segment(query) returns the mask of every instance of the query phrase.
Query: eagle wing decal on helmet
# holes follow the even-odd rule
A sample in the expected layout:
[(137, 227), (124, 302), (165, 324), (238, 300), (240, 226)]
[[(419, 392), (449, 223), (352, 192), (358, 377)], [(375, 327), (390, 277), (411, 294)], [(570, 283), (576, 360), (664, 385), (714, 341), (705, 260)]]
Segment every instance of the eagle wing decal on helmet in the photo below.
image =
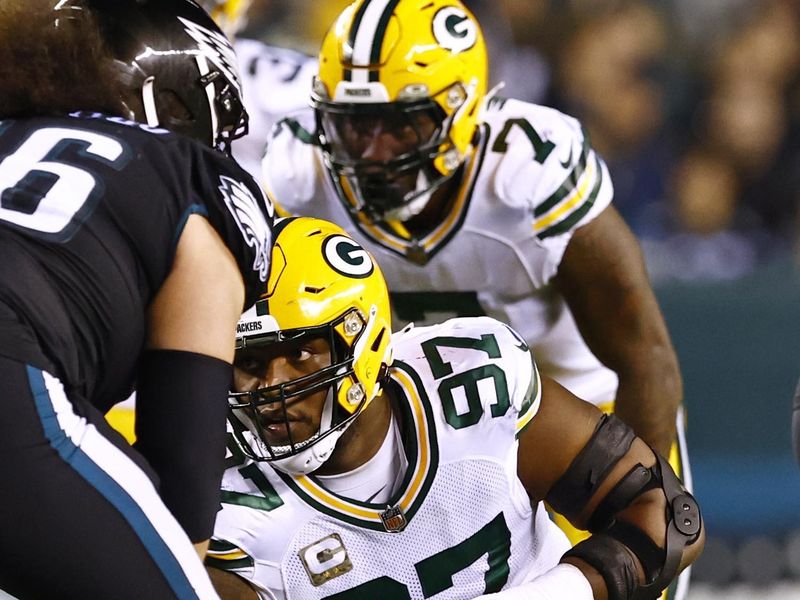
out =
[(227, 38), (219, 33), (210, 30), (189, 20), (179, 17), (180, 21), (184, 24), (187, 34), (197, 42), (200, 53), (219, 69), (223, 74), (235, 87), (241, 97), (242, 91), (236, 56), (234, 50)]

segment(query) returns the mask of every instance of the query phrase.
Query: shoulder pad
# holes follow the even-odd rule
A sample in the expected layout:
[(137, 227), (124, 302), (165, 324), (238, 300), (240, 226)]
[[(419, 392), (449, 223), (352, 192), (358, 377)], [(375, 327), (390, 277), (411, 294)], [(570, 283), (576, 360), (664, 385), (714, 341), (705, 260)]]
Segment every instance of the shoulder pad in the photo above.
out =
[(577, 120), (552, 108), (515, 101), (508, 101), (501, 106), (486, 111), (485, 120), (492, 132), (489, 142), (490, 151), (499, 156), (493, 183), (495, 195), (510, 206), (527, 208), (532, 214), (534, 230), (541, 239), (570, 231), (585, 221), (590, 211), (595, 208), (594, 215), (610, 202), (613, 189), (604, 163), (590, 146), (586, 135)]
[(307, 112), (298, 113), (298, 118), (288, 117), (278, 122), (269, 137), (262, 163), (262, 171), (265, 185), (271, 195), (280, 205), (291, 213), (301, 213), (304, 205), (314, 198), (320, 182), (318, 175), (320, 169), (319, 154), (312, 133), (314, 127), (308, 128)]
[(399, 360), (412, 362), (420, 358), (420, 349), (431, 368), (435, 379), (442, 379), (452, 373), (455, 365), (464, 372), (477, 369), (498, 368), (509, 394), (508, 399), (516, 415), (526, 415), (525, 425), (538, 410), (540, 391), (538, 373), (527, 345), (518, 334), (505, 324), (490, 317), (461, 317), (448, 320), (438, 325), (407, 329), (393, 336), (394, 355)]
[[(538, 197), (557, 187), (579, 159), (584, 143), (584, 136), (579, 123), (573, 118), (552, 108), (509, 100), (497, 108), (487, 111), (484, 119), (491, 129), (491, 136), (488, 143), (490, 152), (500, 155), (494, 184), (496, 195), (511, 205), (532, 207)], [(519, 181), (527, 181), (526, 185), (520, 186)]]

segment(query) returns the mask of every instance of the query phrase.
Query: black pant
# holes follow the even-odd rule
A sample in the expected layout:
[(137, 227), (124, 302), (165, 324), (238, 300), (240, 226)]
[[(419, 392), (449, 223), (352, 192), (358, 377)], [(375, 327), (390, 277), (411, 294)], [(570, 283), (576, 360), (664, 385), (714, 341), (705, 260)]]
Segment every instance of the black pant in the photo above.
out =
[(67, 397), (59, 381), (47, 373), (20, 362), (0, 356), (0, 549), (0, 588), (23, 600), (36, 599), (126, 600), (131, 599), (216, 598), (204, 570), (187, 536), (160, 500), (153, 484), (155, 477), (141, 457), (106, 422), (101, 413), (84, 400)]

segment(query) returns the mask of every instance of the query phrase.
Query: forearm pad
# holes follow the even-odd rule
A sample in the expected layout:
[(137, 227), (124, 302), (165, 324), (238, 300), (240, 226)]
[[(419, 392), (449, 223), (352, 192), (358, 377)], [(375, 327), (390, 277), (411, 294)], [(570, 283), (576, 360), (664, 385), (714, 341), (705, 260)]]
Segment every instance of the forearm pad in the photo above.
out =
[(148, 461), (160, 478), (159, 492), (165, 504), (183, 527), (192, 542), (200, 542), (210, 538), (219, 504), (220, 484), (224, 468), (227, 407), (227, 397), (232, 379), (232, 366), (227, 362), (208, 356), (185, 351), (163, 350), (148, 350), (140, 361), (136, 402), (136, 447)]

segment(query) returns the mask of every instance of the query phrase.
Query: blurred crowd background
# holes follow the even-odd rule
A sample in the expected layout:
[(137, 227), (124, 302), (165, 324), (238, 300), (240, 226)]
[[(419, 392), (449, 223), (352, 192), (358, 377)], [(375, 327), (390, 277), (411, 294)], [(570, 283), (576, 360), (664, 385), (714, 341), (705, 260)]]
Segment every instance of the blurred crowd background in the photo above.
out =
[[(791, 455), (789, 430), (791, 398), (800, 370), (800, 80), (800, 0), (464, 0), (481, 21), (489, 48), (491, 85), (504, 84), (497, 94), (552, 106), (581, 119), (594, 146), (607, 160), (615, 186), (615, 205), (642, 241), (647, 263), (683, 366), (689, 437), (696, 492), (703, 505), (710, 534), (706, 552), (694, 568), (696, 581), (729, 590), (722, 597), (739, 597), (735, 586), (750, 585), (741, 597), (769, 597), (764, 589), (800, 581), (800, 472)], [(348, 0), (256, 0), (244, 35), (315, 55), (323, 35)], [(798, 587), (778, 587), (777, 597), (800, 597)]]

